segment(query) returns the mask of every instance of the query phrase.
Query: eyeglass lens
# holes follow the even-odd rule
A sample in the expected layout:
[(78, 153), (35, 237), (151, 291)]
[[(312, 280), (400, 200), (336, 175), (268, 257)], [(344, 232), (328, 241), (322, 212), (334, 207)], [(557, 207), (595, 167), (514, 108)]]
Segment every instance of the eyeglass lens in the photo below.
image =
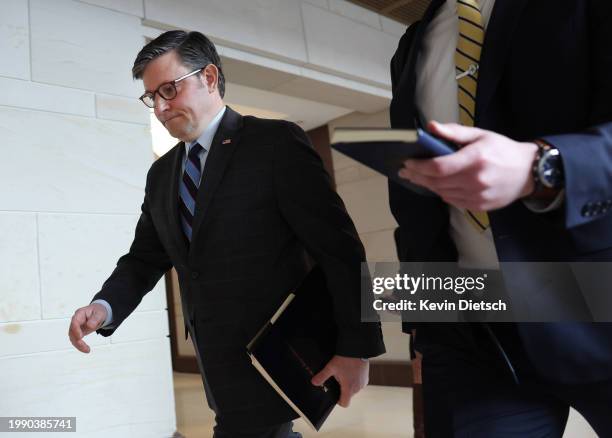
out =
[[(166, 83), (161, 86), (157, 91), (157, 92), (162, 98), (166, 100), (170, 100), (176, 97), (177, 91), (174, 83)], [(153, 108), (155, 105), (155, 99), (154, 95), (148, 94), (143, 97), (143, 101), (148, 107)]]

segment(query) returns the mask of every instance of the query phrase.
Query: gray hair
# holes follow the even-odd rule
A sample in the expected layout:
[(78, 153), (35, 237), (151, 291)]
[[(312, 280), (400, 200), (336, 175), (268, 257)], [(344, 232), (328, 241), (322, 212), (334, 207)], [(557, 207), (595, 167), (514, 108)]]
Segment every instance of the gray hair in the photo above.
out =
[(178, 30), (174, 30), (165, 32), (144, 46), (138, 54), (134, 62), (132, 73), (134, 79), (142, 79), (144, 71), (149, 62), (158, 57), (170, 51), (175, 51), (183, 64), (194, 70), (212, 64), (216, 66), (218, 70), (218, 87), (221, 98), (224, 98), (225, 86), (225, 81), (220, 58), (213, 43), (202, 33), (193, 31), (189, 32)]

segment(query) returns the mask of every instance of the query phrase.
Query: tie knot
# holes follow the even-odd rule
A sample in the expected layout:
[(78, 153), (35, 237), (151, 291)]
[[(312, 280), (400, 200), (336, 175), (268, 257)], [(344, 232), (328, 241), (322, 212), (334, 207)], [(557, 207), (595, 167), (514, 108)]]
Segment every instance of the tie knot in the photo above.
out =
[(195, 143), (190, 149), (188, 155), (188, 156), (193, 157), (197, 157), (199, 154), (203, 149), (203, 148), (199, 143)]

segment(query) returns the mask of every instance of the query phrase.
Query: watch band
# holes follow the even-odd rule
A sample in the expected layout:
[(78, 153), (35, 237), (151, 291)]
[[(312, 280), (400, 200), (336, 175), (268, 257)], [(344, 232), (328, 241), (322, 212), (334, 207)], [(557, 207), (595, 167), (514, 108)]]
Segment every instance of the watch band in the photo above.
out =
[(546, 143), (541, 140), (537, 139), (532, 141), (537, 145), (537, 150), (536, 154), (532, 163), (531, 176), (533, 180), (534, 184), (533, 191), (528, 195), (531, 197), (542, 189), (543, 186), (539, 177), (539, 173), (538, 169), (539, 167), (539, 163), (547, 146), (551, 147)]
[(540, 163), (545, 153), (551, 149), (553, 149), (553, 146), (546, 142), (540, 139), (536, 139), (532, 141), (537, 145), (538, 149), (532, 165), (532, 176), (534, 183), (534, 188), (532, 192), (528, 197), (537, 199), (540, 198), (549, 198), (556, 193), (556, 190), (545, 186), (540, 179), (539, 168)]

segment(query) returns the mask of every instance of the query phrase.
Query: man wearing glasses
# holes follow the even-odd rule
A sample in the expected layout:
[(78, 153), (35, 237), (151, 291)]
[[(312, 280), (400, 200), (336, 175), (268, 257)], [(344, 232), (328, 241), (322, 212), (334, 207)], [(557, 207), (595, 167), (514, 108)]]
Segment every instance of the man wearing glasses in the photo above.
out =
[(296, 437), (291, 421), (297, 416), (250, 364), (245, 346), (281, 303), (288, 292), (298, 285), (315, 263), (323, 269), (333, 302), (338, 331), (336, 355), (312, 382), (319, 385), (332, 376), (340, 382), (342, 394), (339, 404), (347, 407), (352, 396), (368, 382), (368, 358), (385, 352), (379, 325), (360, 323), (360, 264), (366, 256), (354, 226), (305, 133), (295, 123), (242, 116), (223, 104), (225, 80), (214, 45), (200, 32), (169, 31), (149, 43), (139, 53), (132, 68), (134, 79), (142, 79), (146, 91), (141, 98), (172, 136), (181, 141), (152, 165), (147, 177), (142, 211), (129, 252), (118, 260), (117, 266), (90, 305), (77, 310), (72, 319), (69, 335), (74, 347), (87, 354), (90, 350), (82, 338), (93, 331), (109, 337), (171, 266), (178, 272), (185, 325), (193, 341), (209, 404), (216, 414), (214, 437)]

